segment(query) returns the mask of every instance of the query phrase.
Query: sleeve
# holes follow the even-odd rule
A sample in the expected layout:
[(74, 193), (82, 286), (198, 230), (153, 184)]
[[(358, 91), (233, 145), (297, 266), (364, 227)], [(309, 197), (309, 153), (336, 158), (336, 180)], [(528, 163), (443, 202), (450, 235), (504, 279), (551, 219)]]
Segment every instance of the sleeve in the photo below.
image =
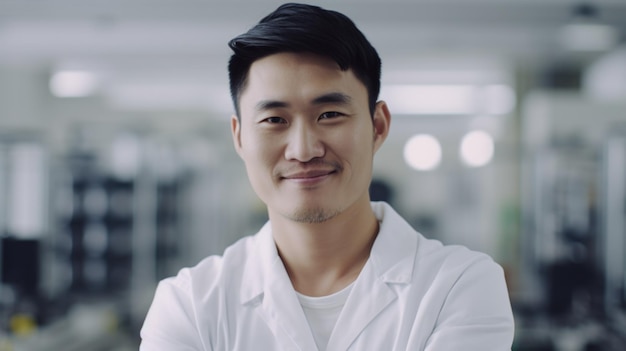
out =
[(426, 344), (425, 351), (445, 351), (468, 350), (498, 351), (511, 350), (514, 336), (514, 321), (510, 302), (502, 268), (487, 256), (472, 263), (460, 274), (450, 290), (441, 309), (434, 329)]
[(140, 351), (157, 351), (168, 350), (191, 351), (200, 351), (211, 350), (204, 346), (199, 335), (193, 299), (191, 294), (190, 279), (188, 272), (183, 269), (177, 277), (166, 279), (160, 282), (156, 290), (154, 298), (140, 332), (141, 338)]

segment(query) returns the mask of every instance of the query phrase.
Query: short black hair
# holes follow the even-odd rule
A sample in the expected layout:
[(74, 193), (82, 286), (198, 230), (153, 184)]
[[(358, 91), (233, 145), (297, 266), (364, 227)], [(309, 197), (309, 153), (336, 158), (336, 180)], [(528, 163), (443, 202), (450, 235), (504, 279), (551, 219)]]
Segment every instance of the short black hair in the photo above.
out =
[(239, 104), (240, 96), (245, 87), (250, 67), (255, 61), (270, 55), (283, 52), (310, 53), (328, 57), (335, 61), (343, 71), (352, 69), (356, 76), (367, 88), (370, 112), (373, 113), (380, 89), (381, 61), (377, 52), (351, 19), (341, 13), (306, 4), (287, 3), (280, 6), (247, 32), (232, 39), (228, 44), (234, 53), (231, 57), (228, 65), (231, 97), (238, 117), (240, 113)]

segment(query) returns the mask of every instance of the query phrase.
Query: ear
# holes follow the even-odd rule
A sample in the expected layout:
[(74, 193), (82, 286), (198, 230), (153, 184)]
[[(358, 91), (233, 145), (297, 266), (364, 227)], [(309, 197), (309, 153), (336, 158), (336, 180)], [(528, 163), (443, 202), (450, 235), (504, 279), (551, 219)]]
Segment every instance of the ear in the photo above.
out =
[(232, 114), (231, 119), (231, 132), (235, 149), (239, 156), (241, 157), (241, 127), (240, 122), (237, 116)]
[(391, 117), (387, 104), (383, 100), (376, 103), (374, 114), (373, 116), (374, 138), (374, 153), (378, 150), (386, 139), (389, 132)]

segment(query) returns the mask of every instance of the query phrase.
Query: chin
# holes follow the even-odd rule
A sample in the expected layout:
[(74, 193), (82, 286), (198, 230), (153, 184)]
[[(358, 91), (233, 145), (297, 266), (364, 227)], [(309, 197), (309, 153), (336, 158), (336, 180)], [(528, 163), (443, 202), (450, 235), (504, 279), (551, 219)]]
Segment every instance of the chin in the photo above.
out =
[(336, 209), (323, 208), (319, 207), (313, 208), (300, 208), (290, 212), (286, 217), (296, 222), (312, 224), (325, 222), (333, 218), (338, 215), (340, 211)]

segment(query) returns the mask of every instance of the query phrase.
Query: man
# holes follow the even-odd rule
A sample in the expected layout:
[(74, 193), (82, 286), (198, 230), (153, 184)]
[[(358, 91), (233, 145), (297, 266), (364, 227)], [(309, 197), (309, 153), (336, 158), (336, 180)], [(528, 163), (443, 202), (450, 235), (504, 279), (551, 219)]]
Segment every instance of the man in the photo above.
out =
[(415, 232), (387, 203), (370, 203), (368, 188), (371, 180), (373, 157), (388, 135), (391, 115), (385, 102), (377, 100), (380, 84), (380, 60), (374, 48), (345, 15), (301, 4), (285, 4), (263, 19), (258, 25), (229, 43), (234, 52), (229, 64), (230, 83), (236, 114), (230, 122), (235, 149), (243, 160), (253, 189), (267, 206), (269, 221), (256, 235), (239, 240), (221, 255), (207, 258), (194, 267), (181, 270), (177, 277), (161, 281), (141, 333), (143, 350), (421, 350), (437, 351), (460, 350), (510, 350), (513, 337), (513, 320), (502, 269), (487, 256), (456, 246), (444, 246)]

